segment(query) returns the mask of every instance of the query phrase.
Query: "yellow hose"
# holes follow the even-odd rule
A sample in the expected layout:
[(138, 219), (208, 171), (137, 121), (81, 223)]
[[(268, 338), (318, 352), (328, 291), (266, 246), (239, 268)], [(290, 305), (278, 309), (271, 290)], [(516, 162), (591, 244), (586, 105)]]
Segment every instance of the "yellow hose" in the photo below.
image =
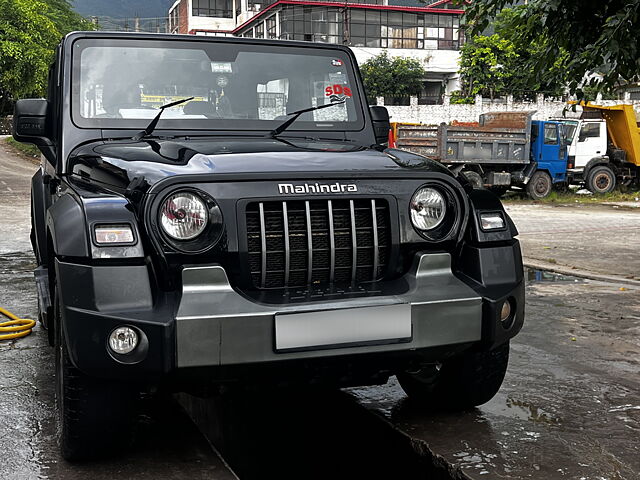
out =
[(0, 324), (0, 332), (11, 332), (13, 333), (0, 334), (0, 340), (7, 340), (17, 338), (24, 337), (32, 333), (32, 329), (36, 323), (34, 320), (28, 319), (21, 319), (7, 310), (0, 307), (0, 314), (10, 319), (10, 321), (2, 322)]

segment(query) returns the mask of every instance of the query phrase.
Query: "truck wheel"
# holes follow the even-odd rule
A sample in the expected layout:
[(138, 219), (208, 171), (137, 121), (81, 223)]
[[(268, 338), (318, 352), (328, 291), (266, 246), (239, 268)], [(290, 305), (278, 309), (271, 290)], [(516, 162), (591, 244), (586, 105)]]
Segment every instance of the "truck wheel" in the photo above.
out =
[(468, 352), (446, 361), (439, 370), (435, 368), (414, 373), (405, 372), (397, 374), (400, 385), (410, 398), (417, 401), (426, 408), (450, 410), (465, 410), (488, 402), (500, 389), (507, 369), (509, 354), (509, 341), (490, 351)]
[(484, 183), (482, 177), (477, 172), (473, 171), (464, 171), (463, 174), (467, 180), (473, 187), (475, 189), (483, 189), (484, 187)]
[(592, 168), (588, 175), (586, 185), (588, 190), (595, 194), (604, 194), (613, 191), (616, 185), (616, 178), (614, 172), (607, 166), (602, 165)]
[(57, 287), (54, 302), (56, 317), (55, 373), (56, 377), (56, 400), (60, 423), (59, 432), (59, 441), (62, 457), (70, 461), (75, 461), (106, 456), (128, 446), (132, 436), (136, 397), (134, 389), (121, 383), (87, 376), (73, 366), (69, 358), (66, 343), (60, 322), (61, 306)]
[(552, 189), (552, 180), (549, 174), (543, 171), (536, 171), (532, 176), (526, 187), (527, 192), (530, 198), (534, 200), (538, 200), (544, 198), (548, 196)]

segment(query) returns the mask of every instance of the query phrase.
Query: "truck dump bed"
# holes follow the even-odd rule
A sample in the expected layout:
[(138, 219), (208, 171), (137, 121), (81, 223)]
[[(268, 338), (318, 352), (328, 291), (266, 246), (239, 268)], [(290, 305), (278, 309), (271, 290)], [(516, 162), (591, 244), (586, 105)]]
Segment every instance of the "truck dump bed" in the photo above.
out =
[(627, 155), (627, 161), (637, 166), (640, 166), (640, 131), (637, 124), (635, 111), (632, 105), (601, 106), (590, 104), (582, 105), (584, 112), (599, 112), (606, 122), (609, 137), (616, 148), (624, 150)]
[(396, 123), (393, 127), (398, 148), (427, 156), (446, 164), (472, 163), (485, 164), (526, 164), (530, 162), (530, 148), (531, 122), (534, 112), (495, 112), (480, 115), (479, 126), (445, 125), (434, 126)]

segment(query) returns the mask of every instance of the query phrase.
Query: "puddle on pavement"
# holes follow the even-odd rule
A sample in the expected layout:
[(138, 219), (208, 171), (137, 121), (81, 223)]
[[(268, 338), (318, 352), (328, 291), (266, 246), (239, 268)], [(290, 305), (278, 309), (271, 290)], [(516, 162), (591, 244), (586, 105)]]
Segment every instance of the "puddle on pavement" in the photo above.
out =
[(525, 400), (517, 399), (511, 397), (507, 397), (504, 403), (500, 402), (491, 402), (481, 407), (481, 410), (492, 414), (515, 418), (541, 424), (559, 424), (561, 419), (539, 406)]
[(535, 269), (525, 268), (525, 277), (528, 283), (585, 283), (589, 281), (587, 279), (573, 276), (560, 274), (553, 272)]

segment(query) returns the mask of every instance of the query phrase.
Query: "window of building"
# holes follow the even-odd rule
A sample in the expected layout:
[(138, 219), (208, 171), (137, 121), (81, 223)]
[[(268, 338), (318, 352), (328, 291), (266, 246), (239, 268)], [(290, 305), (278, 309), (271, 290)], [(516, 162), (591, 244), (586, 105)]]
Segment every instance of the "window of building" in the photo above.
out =
[(254, 38), (264, 38), (264, 24), (263, 22), (259, 22), (259, 23), (255, 25), (254, 34)]
[(196, 16), (214, 17), (223, 18), (232, 18), (232, 0), (193, 0), (193, 15)]
[[(284, 5), (280, 11), (279, 39), (301, 40), (350, 45), (356, 47), (417, 49), (458, 49), (462, 42), (462, 35), (459, 26), (459, 19), (456, 15), (414, 13), (358, 8), (342, 9), (331, 7), (308, 5)], [(274, 18), (267, 26), (266, 36), (273, 39), (276, 31)], [(366, 3), (381, 3), (382, 0), (373, 0)]]
[(418, 97), (418, 105), (436, 105), (443, 103), (442, 93), (443, 95), (443, 86), (441, 82), (424, 82), (422, 90)]
[(343, 44), (343, 31), (342, 14), (338, 8), (326, 7), (296, 6), (287, 6), (282, 9), (280, 13), (280, 39), (316, 41), (327, 43)]
[(169, 12), (169, 29), (171, 33), (176, 32), (179, 26), (178, 7), (175, 8)]
[(266, 23), (267, 38), (275, 39), (278, 38), (277, 33), (277, 28), (276, 17), (277, 16), (273, 15), (267, 19), (265, 23)]

